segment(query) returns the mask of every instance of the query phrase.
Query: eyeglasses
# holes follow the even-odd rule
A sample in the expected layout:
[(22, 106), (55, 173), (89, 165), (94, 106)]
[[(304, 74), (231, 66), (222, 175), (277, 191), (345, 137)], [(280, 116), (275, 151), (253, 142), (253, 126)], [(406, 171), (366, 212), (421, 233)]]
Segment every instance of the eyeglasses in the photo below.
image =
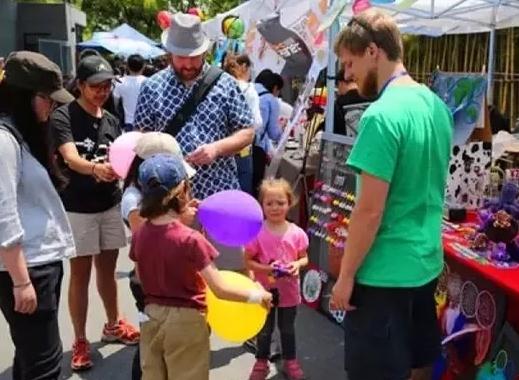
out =
[(111, 81), (107, 82), (103, 82), (99, 84), (91, 85), (92, 84), (87, 84), (87, 87), (94, 92), (98, 93), (105, 92), (111, 92), (114, 88), (115, 86), (113, 82)]
[(375, 31), (368, 23), (363, 20), (353, 17), (346, 26), (351, 27), (355, 24), (359, 25), (361, 28), (365, 30), (375, 45), (380, 46), (380, 45), (377, 40)]
[(56, 108), (57, 104), (57, 102), (52, 99), (49, 95), (42, 93), (36, 93), (35, 96), (47, 102), (52, 110)]

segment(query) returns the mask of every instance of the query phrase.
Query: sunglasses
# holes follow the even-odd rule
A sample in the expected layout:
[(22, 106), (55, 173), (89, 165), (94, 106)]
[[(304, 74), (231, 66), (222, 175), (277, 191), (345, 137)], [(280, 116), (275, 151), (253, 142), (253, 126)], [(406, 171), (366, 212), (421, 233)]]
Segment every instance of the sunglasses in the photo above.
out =
[(352, 28), (353, 24), (356, 24), (366, 31), (369, 37), (373, 42), (375, 45), (380, 46), (376, 37), (376, 33), (374, 29), (366, 22), (362, 20), (355, 17), (354, 17), (348, 22), (347, 26)]

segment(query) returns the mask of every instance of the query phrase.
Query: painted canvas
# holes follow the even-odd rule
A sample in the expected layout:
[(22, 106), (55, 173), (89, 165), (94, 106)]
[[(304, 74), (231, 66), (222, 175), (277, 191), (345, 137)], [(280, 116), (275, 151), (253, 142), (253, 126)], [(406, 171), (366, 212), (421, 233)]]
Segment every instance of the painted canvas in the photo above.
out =
[(468, 141), (473, 131), (476, 127), (481, 118), (485, 101), (487, 80), (482, 74), (450, 73), (437, 72), (433, 75), (431, 88), (448, 106), (453, 116), (455, 127), (453, 141), (453, 145), (463, 145)]

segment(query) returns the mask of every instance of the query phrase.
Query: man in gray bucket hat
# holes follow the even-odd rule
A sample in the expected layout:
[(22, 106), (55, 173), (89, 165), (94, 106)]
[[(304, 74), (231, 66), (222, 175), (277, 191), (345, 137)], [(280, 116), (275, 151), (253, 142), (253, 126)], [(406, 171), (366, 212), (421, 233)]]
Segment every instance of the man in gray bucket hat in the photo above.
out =
[[(154, 130), (173, 134), (179, 143), (186, 160), (198, 171), (192, 180), (194, 196), (201, 200), (223, 190), (239, 189), (238, 174), (234, 155), (252, 143), (254, 135), (252, 112), (235, 79), (226, 73), (221, 73), (216, 81), (191, 114), (181, 123), (181, 127), (172, 131), (171, 122), (191, 96), (204, 82), (206, 74), (211, 70), (204, 58), (211, 43), (203, 31), (200, 19), (192, 15), (177, 13), (171, 18), (171, 26), (163, 33), (163, 44), (170, 55), (170, 66), (151, 77), (142, 85), (137, 104), (134, 122), (135, 127), (142, 130)], [(228, 249), (223, 249), (217, 263), (221, 269), (243, 269), (243, 257), (237, 252), (227, 254)]]

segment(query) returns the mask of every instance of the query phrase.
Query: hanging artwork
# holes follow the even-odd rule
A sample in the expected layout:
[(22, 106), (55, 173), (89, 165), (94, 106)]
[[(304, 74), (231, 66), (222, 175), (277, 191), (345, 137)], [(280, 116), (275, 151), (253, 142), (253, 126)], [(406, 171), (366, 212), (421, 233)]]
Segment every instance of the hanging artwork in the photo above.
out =
[(453, 145), (462, 145), (466, 144), (474, 130), (477, 126), (484, 114), (483, 109), (485, 101), (487, 81), (484, 75), (478, 74), (436, 72), (433, 75), (431, 88), (447, 105), (451, 111), (454, 121), (455, 127), (453, 139)]
[(454, 207), (470, 209), (476, 209), (482, 206), (484, 192), (490, 178), (491, 156), (491, 143), (479, 142), (475, 142), (469, 144), (453, 147), (449, 167), (449, 175), (447, 181), (446, 200), (450, 207)]

